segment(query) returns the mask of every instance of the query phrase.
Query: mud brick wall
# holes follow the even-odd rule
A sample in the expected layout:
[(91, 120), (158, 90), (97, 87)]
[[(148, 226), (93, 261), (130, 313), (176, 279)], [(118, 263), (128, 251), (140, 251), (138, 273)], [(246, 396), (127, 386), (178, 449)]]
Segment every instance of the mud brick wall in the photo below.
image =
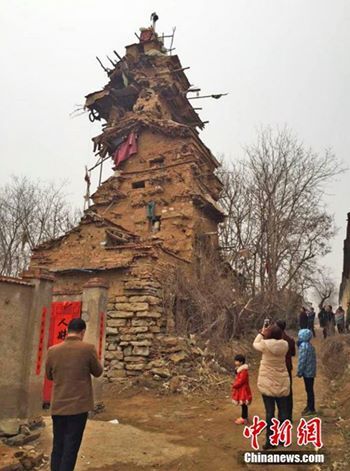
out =
[(52, 288), (53, 280), (48, 274), (39, 273), (28, 275), (24, 279), (7, 277), (0, 277), (0, 318), (2, 333), (0, 348), (0, 420), (17, 418), (24, 419), (39, 416), (42, 410), (42, 398), (41, 394), (44, 377), (46, 354), (45, 346), (47, 345), (49, 329), (49, 315), (52, 296)]
[(147, 280), (125, 280), (124, 285), (124, 294), (109, 297), (107, 316), (106, 345), (105, 363), (106, 377), (110, 381), (129, 376), (137, 376), (150, 369), (151, 369), (150, 360), (151, 351), (154, 340), (166, 331), (166, 320), (163, 310), (163, 295), (161, 286), (159, 282)]

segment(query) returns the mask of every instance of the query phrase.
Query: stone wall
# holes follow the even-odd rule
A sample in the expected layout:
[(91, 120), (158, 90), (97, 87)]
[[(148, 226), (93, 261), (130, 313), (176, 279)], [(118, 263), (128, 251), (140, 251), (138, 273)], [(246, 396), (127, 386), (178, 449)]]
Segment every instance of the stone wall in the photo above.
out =
[(158, 281), (140, 280), (124, 280), (124, 296), (110, 296), (108, 301), (106, 340), (105, 365), (107, 380), (111, 381), (129, 376), (137, 376), (151, 368), (150, 361), (152, 346), (156, 338), (166, 331), (166, 321), (163, 310), (162, 288)]

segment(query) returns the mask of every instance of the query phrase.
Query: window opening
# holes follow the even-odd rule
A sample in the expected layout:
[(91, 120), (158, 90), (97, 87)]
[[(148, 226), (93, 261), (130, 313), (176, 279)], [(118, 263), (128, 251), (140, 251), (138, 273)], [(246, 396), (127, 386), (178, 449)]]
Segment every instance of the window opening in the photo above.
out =
[(150, 160), (149, 163), (150, 167), (154, 167), (156, 166), (161, 167), (165, 166), (164, 165), (165, 158), (162, 156), (160, 156)]
[(138, 182), (133, 182), (132, 184), (132, 188), (137, 189), (141, 188), (145, 188), (145, 181), (136, 181)]

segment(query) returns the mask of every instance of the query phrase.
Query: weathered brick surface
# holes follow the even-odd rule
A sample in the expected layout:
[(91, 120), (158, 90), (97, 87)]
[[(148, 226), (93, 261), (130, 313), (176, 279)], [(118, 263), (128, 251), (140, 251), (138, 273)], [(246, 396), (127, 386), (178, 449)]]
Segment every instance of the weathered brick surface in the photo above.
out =
[(136, 314), (137, 317), (157, 318), (160, 318), (161, 316), (161, 312), (153, 311), (155, 310), (150, 311), (146, 310), (148, 311), (138, 311)]
[[(107, 351), (105, 356), (106, 368), (106, 377), (111, 381), (121, 379), (125, 376), (121, 374), (115, 375), (114, 370), (123, 370), (125, 375), (132, 376), (140, 374), (150, 369), (149, 363), (152, 351), (152, 347), (155, 336), (159, 335), (161, 331), (161, 327), (155, 324), (163, 318), (163, 299), (159, 296), (145, 294), (150, 288), (157, 289), (161, 292), (159, 282), (149, 280), (145, 281), (141, 280), (125, 281), (124, 285), (126, 288), (123, 295), (118, 295), (109, 299), (109, 308), (107, 319)], [(138, 295), (133, 294), (128, 294), (131, 288), (138, 291)]]
[(116, 309), (117, 310), (129, 312), (143, 311), (147, 311), (149, 308), (149, 304), (147, 303), (116, 303), (115, 307)]
[(125, 318), (129, 318), (133, 317), (133, 312), (131, 311), (121, 311), (115, 310), (113, 311), (109, 311), (108, 313), (108, 317), (115, 318), (120, 318), (124, 319)]
[(124, 327), (126, 324), (126, 319), (111, 319), (109, 320), (108, 321), (108, 326), (111, 327)]
[(150, 352), (150, 350), (148, 346), (135, 346), (133, 350), (133, 353), (136, 355), (149, 356)]
[(124, 358), (124, 361), (128, 363), (143, 363), (145, 360), (144, 356), (140, 356), (132, 355), (134, 356), (129, 356)]
[(156, 304), (160, 304), (161, 301), (159, 297), (151, 296), (132, 296), (128, 299), (132, 303), (141, 303)]
[(150, 322), (149, 321), (145, 319), (133, 318), (131, 321), (131, 325), (136, 327), (141, 326), (150, 326)]
[(131, 370), (140, 371), (144, 370), (144, 363), (127, 363), (126, 366), (126, 370)]

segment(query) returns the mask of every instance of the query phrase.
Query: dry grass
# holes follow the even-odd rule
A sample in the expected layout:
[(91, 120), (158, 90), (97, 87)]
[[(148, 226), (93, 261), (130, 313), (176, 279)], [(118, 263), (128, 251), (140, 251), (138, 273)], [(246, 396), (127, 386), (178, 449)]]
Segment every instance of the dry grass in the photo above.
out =
[(326, 375), (330, 380), (334, 379), (338, 379), (342, 377), (345, 373), (348, 368), (350, 360), (350, 335), (344, 335), (342, 336), (330, 337), (325, 341), (324, 346), (322, 350), (322, 364)]

